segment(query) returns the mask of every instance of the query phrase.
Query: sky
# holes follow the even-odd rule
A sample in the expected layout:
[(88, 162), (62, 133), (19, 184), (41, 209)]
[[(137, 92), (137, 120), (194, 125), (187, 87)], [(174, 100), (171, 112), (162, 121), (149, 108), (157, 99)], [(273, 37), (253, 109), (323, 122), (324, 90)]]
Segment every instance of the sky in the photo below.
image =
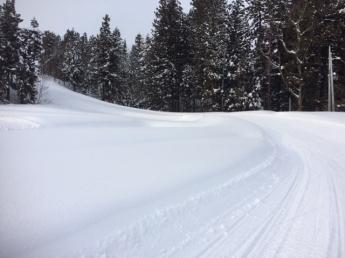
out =
[[(111, 18), (111, 24), (112, 28), (118, 27), (129, 45), (133, 43), (136, 35), (139, 33), (145, 35), (151, 31), (154, 12), (158, 5), (159, 0), (16, 0), (16, 8), (18, 12), (24, 20), (22, 26), (28, 26), (30, 20), (34, 17), (36, 17), (40, 25), (41, 30), (49, 30), (62, 35), (69, 29), (73, 28), (80, 33), (86, 32), (89, 34), (97, 34), (101, 24), (102, 18), (105, 14), (109, 14)], [(184, 10), (189, 10), (190, 0), (180, 0)], [(6, 0), (0, 0), (2, 4)]]

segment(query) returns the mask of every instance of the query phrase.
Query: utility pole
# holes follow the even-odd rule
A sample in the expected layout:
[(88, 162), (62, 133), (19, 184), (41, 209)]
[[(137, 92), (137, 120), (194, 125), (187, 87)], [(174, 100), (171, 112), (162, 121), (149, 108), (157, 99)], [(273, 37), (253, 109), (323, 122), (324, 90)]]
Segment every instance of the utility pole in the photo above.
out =
[(329, 46), (329, 67), (328, 84), (329, 88), (328, 89), (328, 111), (331, 112), (335, 112), (335, 100), (334, 89), (334, 85), (333, 66), (333, 59), (332, 55), (331, 46)]

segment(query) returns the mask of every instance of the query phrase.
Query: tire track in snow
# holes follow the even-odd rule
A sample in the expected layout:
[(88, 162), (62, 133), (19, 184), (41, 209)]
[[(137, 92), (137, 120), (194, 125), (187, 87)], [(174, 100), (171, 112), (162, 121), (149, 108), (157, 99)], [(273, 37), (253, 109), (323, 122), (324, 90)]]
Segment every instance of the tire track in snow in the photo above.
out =
[[(304, 185), (306, 190), (303, 195), (296, 210), (296, 214), (303, 213), (303, 209), (314, 212), (294, 220), (289, 229), (288, 234), (278, 230), (276, 234), (272, 234), (271, 239), (266, 239), (263, 235), (260, 240), (268, 243), (264, 248), (262, 245), (262, 250), (268, 250), (271, 243), (268, 242), (281, 235), (284, 235), (284, 240), (274, 254), (259, 252), (253, 248), (254, 242), (250, 248), (252, 256), (248, 253), (240, 257), (326, 257), (342, 257), (344, 248), (344, 239), (345, 234), (343, 216), (344, 206), (340, 206), (339, 202), (344, 196), (344, 192), (340, 193), (336, 183), (343, 186), (344, 182), (339, 183), (343, 178), (345, 169), (337, 162), (345, 158), (332, 159), (328, 154), (329, 148), (337, 146), (340, 153), (345, 153), (343, 146), (332, 140), (327, 140), (326, 134), (321, 136), (301, 130), (302, 134), (296, 132), (292, 134), (284, 132), (283, 126), (279, 126), (277, 130), (281, 130), (280, 134), (287, 138), (289, 143), (295, 153), (300, 156), (306, 166), (302, 173), (309, 177), (309, 179)], [(326, 205), (330, 205), (330, 209), (328, 213), (323, 210)], [(328, 250), (324, 243), (329, 242)], [(256, 240), (255, 245), (261, 245)], [(322, 195), (318, 190), (323, 189)], [(327, 228), (333, 230), (327, 232)], [(294, 205), (293, 201), (289, 206)], [(328, 242), (326, 237), (329, 236)], [(267, 127), (266, 123), (262, 123)], [(280, 223), (284, 223), (283, 219)], [(314, 232), (314, 237), (311, 232)], [(303, 123), (301, 126), (303, 130)]]
[(343, 222), (341, 214), (337, 197), (338, 197), (337, 191), (333, 176), (332, 175), (328, 178), (329, 188), (332, 196), (330, 208), (330, 214), (333, 214), (333, 220), (331, 221), (330, 228), (330, 234), (332, 237), (329, 242), (328, 253), (332, 255), (332, 257), (336, 258), (342, 258), (342, 250), (341, 245), (338, 244), (342, 242), (342, 238), (341, 226)]
[[(208, 248), (208, 247), (198, 255), (195, 256), (197, 257), (209, 257), (215, 254), (219, 253), (224, 252), (229, 244), (230, 241), (228, 239), (224, 238), (222, 242), (216, 243), (217, 245), (212, 246), (212, 248)], [(249, 220), (253, 220), (255, 217), (258, 222), (262, 223), (261, 219), (258, 220), (255, 216), (250, 216), (250, 214), (256, 212), (256, 210), (260, 208), (261, 205), (257, 205), (254, 209), (249, 212), (251, 213), (246, 213), (241, 219), (241, 225), (237, 225), (233, 228), (234, 230), (229, 231), (228, 233), (233, 237), (237, 237), (235, 229), (239, 230), (240, 226), (246, 225), (244, 224), (249, 222), (247, 221)], [(278, 192), (282, 190), (278, 188), (288, 179), (286, 179), (280, 183), (282, 184), (277, 185), (273, 191), (268, 193), (263, 200), (263, 201), (260, 202), (261, 204), (265, 202), (276, 192)], [(288, 195), (288, 194), (293, 186), (294, 186), (294, 182), (296, 181), (297, 177), (295, 177), (292, 184), (290, 189), (287, 192), (284, 199), (289, 196)], [(270, 217), (266, 218), (267, 222), (273, 219), (276, 215), (276, 213), (272, 213)], [(245, 239), (249, 237), (249, 236), (253, 234), (253, 232), (249, 232), (244, 236), (239, 236)], [(235, 257), (245, 257), (243, 256), (239, 256), (235, 255)], [(227, 253), (230, 253), (234, 251), (235, 250), (232, 250)], [(282, 205), (278, 205), (280, 206), (275, 210), (279, 210), (281, 209), (277, 209)]]
[[(248, 220), (253, 220), (254, 216), (249, 215), (254, 212), (264, 201), (271, 196), (274, 191), (279, 190), (279, 186), (283, 183), (281, 182), (274, 189), (266, 193), (265, 197), (260, 196), (259, 199), (261, 198), (261, 201), (256, 205), (249, 211), (243, 214), (239, 219), (234, 222), (230, 220), (228, 222), (229, 224), (227, 226), (226, 220), (227, 216), (231, 215), (231, 209), (226, 212), (216, 220), (206, 226), (206, 229), (199, 232), (197, 235), (207, 235), (207, 228), (216, 228), (220, 225), (228, 230), (224, 231), (225, 230), (220, 230), (219, 234), (217, 235), (216, 239), (214, 239), (204, 247), (204, 251), (202, 251), (194, 257), (199, 257), (203, 256), (207, 257), (216, 255), (213, 253), (216, 252), (217, 254), (217, 249), (221, 249), (224, 250), (224, 244), (227, 240), (227, 237), (222, 236), (225, 234), (232, 237), (236, 237), (236, 234), (232, 231), (236, 231), (239, 228), (243, 226), (243, 224), (248, 223)], [(285, 157), (286, 160), (282, 160), (275, 166), (278, 168), (282, 166), (286, 161), (291, 161), (291, 157)], [(179, 254), (175, 255), (175, 257), (188, 257), (188, 255), (181, 254), (186, 252), (186, 250), (182, 250)], [(267, 173), (269, 167), (266, 167), (261, 173)], [(281, 156), (283, 152), (282, 151), (276, 156)], [(196, 239), (192, 239), (195, 244)], [(253, 234), (250, 231), (248, 235)], [(173, 255), (168, 257), (174, 257)], [(272, 166), (272, 162), (271, 164), (270, 168)], [(294, 179), (297, 180), (297, 177)]]

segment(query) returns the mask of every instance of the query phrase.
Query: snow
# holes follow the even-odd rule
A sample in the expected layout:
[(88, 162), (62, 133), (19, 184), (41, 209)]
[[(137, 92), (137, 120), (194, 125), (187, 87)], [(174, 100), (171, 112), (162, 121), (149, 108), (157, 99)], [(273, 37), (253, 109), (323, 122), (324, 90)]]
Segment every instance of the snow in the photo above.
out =
[(49, 258), (73, 257), (77, 258), (132, 257), (343, 257), (345, 253), (345, 163), (345, 115), (335, 113), (284, 113), (262, 112), (223, 114), (171, 114), (136, 110), (105, 103), (70, 91), (51, 80), (44, 80), (44, 85), (48, 88), (44, 93), (41, 105), (7, 105), (0, 108), (0, 258)]

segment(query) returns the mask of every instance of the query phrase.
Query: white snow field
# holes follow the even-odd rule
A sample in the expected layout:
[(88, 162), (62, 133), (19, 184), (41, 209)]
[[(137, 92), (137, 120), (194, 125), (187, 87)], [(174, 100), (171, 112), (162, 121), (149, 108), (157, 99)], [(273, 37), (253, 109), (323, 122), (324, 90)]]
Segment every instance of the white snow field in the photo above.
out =
[(0, 107), (0, 258), (86, 258), (141, 257), (145, 258), (166, 257), (227, 257), (290, 258), (306, 257), (345, 258), (345, 115), (334, 113), (283, 113), (261, 112), (226, 114), (170, 114), (136, 110), (109, 104), (69, 91), (51, 80), (45, 80), (50, 89), (44, 93), (44, 104), (31, 106), (9, 105)]

